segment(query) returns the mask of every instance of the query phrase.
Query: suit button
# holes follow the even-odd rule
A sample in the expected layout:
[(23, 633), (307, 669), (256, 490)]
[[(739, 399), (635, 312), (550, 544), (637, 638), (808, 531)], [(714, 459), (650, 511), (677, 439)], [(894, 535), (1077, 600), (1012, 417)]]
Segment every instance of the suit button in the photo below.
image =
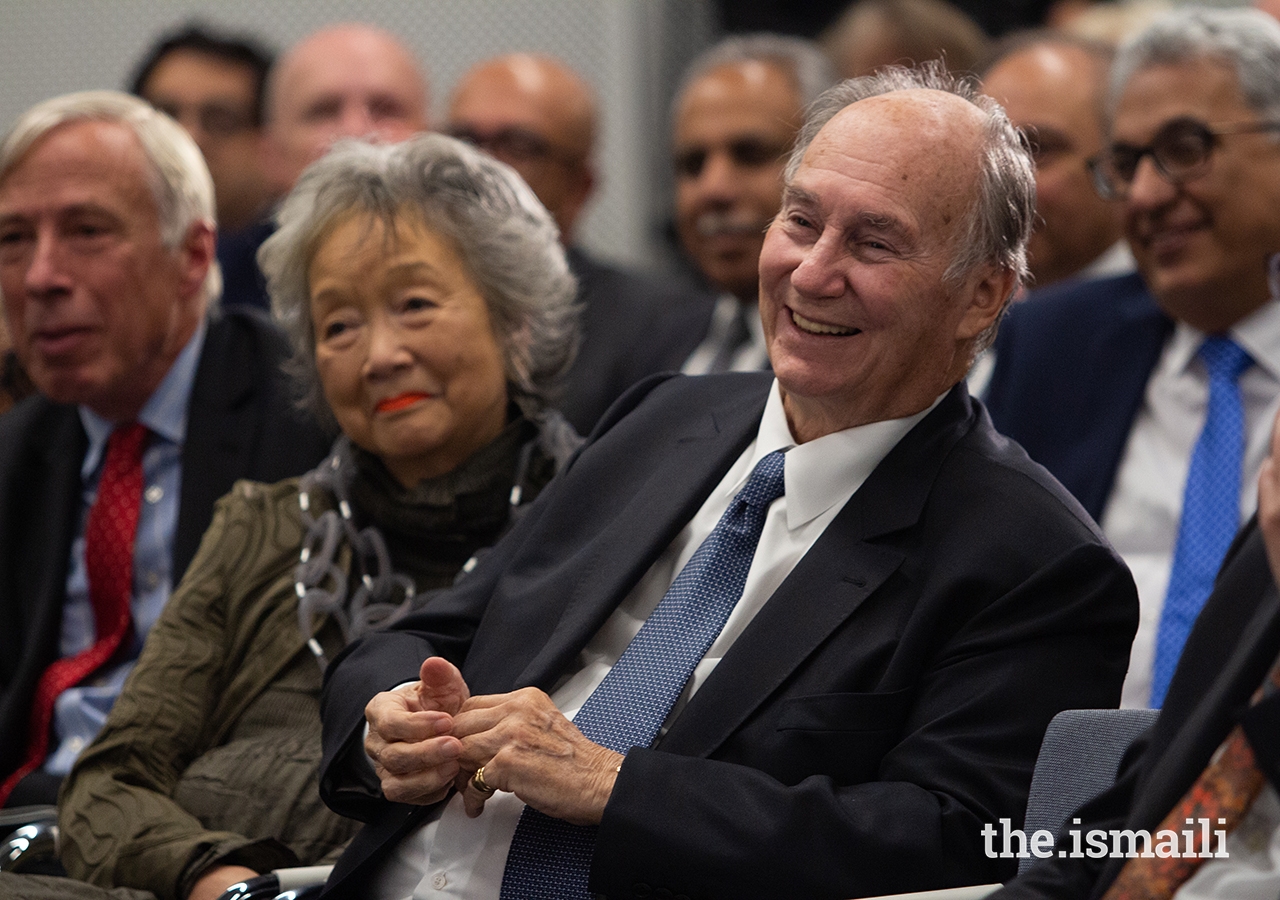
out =
[(443, 890), (447, 885), (448, 881), (447, 876), (443, 873), (437, 873), (432, 878), (432, 887), (436, 890)]

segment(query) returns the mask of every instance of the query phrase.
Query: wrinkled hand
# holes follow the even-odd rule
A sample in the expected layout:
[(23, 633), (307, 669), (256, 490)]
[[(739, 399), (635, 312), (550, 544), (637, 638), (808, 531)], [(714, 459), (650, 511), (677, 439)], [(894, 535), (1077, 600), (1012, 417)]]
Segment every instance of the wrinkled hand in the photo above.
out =
[(376, 695), (366, 707), (365, 714), (370, 728), (364, 747), (381, 782), (382, 791), (389, 801), (424, 805), (435, 803), (445, 797), (458, 774), (463, 745), (451, 732), (455, 723), (454, 717), (469, 699), (469, 691), (458, 669), (442, 658), (432, 656), (422, 663), (419, 682)]
[(457, 780), (468, 816), (479, 816), (488, 797), (469, 783), (476, 768), (484, 765), (484, 780), (490, 787), (515, 793), (522, 801), (548, 815), (581, 825), (598, 824), (613, 788), (623, 755), (589, 741), (556, 707), (545, 693), (532, 687), (511, 693), (470, 698), (453, 720), (453, 735), (462, 741), (461, 770)]
[(1273, 426), (1269, 456), (1264, 460), (1259, 474), (1258, 497), (1258, 524), (1262, 533), (1273, 578), (1280, 582), (1280, 415)]

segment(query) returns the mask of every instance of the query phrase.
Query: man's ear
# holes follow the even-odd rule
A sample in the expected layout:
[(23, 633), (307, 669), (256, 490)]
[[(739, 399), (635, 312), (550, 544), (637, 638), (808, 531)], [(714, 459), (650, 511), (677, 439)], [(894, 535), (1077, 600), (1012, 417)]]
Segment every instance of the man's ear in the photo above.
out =
[(969, 304), (958, 326), (956, 337), (961, 341), (974, 339), (987, 330), (998, 318), (1016, 284), (1016, 275), (1012, 270), (992, 265), (987, 266), (970, 276), (968, 291)]
[(192, 297), (198, 294), (210, 268), (216, 261), (216, 229), (211, 221), (200, 219), (190, 225), (178, 250), (181, 256), (182, 275), (181, 290), (183, 298)]

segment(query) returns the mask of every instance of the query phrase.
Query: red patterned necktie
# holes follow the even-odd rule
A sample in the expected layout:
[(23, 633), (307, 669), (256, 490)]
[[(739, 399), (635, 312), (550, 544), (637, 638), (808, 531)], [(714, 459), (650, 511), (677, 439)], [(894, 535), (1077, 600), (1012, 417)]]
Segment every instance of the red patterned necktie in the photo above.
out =
[[(1190, 854), (1179, 857), (1135, 857), (1126, 862), (1102, 900), (1168, 900), (1198, 870), (1214, 848), (1203, 845), (1207, 835), (1199, 825), (1203, 820), (1213, 823), (1212, 830), (1229, 833), (1236, 828), (1256, 798), (1265, 781), (1242, 725), (1236, 725), (1216, 751), (1197, 780), (1159, 825), (1157, 830), (1191, 835)], [(1280, 661), (1276, 662), (1250, 702), (1257, 703), (1269, 689), (1280, 688)]]
[(85, 529), (85, 564), (95, 622), (95, 641), (91, 647), (75, 656), (60, 658), (47, 667), (40, 678), (33, 703), (27, 751), (22, 765), (0, 786), (0, 807), (20, 780), (38, 768), (47, 755), (53, 711), (57, 696), (95, 672), (114, 655), (130, 630), (134, 544), (143, 490), (142, 456), (148, 434), (146, 427), (136, 422), (116, 427), (109, 438), (96, 497), (89, 511)]

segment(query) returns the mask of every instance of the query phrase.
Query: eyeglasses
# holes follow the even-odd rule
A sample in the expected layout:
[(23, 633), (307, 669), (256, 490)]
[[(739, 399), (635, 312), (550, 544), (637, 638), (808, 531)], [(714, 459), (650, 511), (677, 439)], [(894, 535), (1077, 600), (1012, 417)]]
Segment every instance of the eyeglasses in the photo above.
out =
[(556, 146), (541, 136), (527, 129), (516, 127), (505, 128), (486, 133), (473, 128), (459, 125), (445, 128), (447, 134), (481, 149), (498, 159), (512, 165), (524, 163), (537, 163), (550, 160), (568, 165), (579, 163), (580, 157), (576, 154)]
[(1212, 127), (1192, 118), (1180, 118), (1169, 122), (1159, 130), (1149, 145), (1141, 147), (1120, 143), (1115, 143), (1087, 162), (1097, 193), (1105, 200), (1121, 200), (1128, 196), (1142, 158), (1149, 155), (1157, 171), (1172, 184), (1179, 184), (1204, 174), (1208, 169), (1211, 156), (1222, 136), (1273, 131), (1280, 131), (1280, 122), (1252, 122)]

